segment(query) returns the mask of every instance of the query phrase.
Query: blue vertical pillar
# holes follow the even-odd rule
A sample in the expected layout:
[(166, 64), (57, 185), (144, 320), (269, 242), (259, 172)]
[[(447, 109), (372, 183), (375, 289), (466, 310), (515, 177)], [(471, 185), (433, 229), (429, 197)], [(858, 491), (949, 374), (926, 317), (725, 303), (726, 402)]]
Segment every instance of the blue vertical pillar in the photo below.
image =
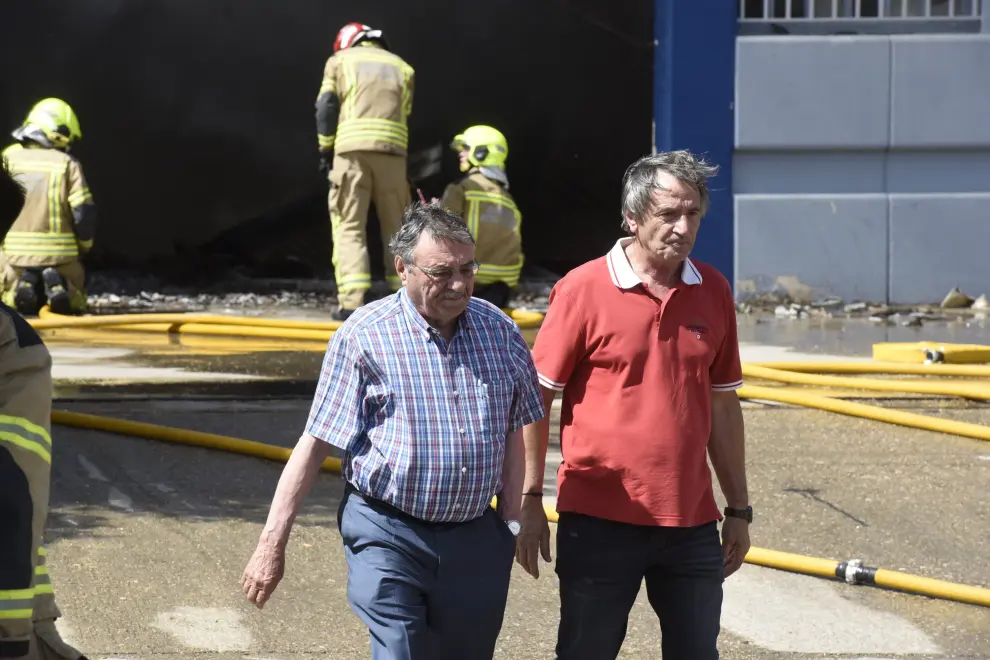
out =
[(734, 144), (735, 45), (737, 32), (737, 0), (655, 0), (654, 97), (655, 150), (660, 151), (686, 149), (719, 166), (720, 172), (711, 182), (711, 207), (703, 222), (692, 256), (713, 265), (734, 283), (734, 207), (732, 191), (732, 159)]

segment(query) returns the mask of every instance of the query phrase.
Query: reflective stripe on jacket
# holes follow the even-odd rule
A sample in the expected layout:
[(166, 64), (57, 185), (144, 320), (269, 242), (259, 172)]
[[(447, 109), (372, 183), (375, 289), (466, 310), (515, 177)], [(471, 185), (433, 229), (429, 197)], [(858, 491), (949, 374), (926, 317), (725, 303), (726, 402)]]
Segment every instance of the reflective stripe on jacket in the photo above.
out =
[(94, 202), (78, 161), (60, 150), (43, 148), (26, 148), (16, 143), (2, 152), (11, 172), (26, 191), (25, 206), (1, 244), (10, 265), (21, 267), (54, 266), (73, 261), (92, 247), (95, 221)]
[(374, 45), (360, 44), (336, 53), (328, 59), (317, 100), (318, 107), (335, 99), (339, 110), (335, 127), (327, 126), (318, 130), (318, 145), (321, 150), (333, 150), (337, 153), (356, 151), (372, 151), (406, 155), (408, 146), (408, 118), (411, 113), (415, 74), (413, 68), (397, 55)]
[(486, 177), (480, 171), (474, 170), (460, 180), (447, 186), (443, 198), (443, 205), (464, 219), (476, 241), (475, 254), (480, 266), (475, 282), (480, 285), (503, 282), (512, 287), (518, 284), (524, 260), (521, 244), (521, 231), (522, 215), (513, 198), (502, 185)]

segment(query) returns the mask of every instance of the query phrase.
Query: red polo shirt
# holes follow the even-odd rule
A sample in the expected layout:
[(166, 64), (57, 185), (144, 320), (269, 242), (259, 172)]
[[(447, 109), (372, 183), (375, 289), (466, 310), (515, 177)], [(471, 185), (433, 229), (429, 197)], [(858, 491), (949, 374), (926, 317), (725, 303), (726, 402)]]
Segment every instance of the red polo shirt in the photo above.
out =
[(542, 386), (563, 392), (561, 415), (562, 464), (559, 468), (557, 510), (581, 513), (612, 520), (643, 525), (694, 526), (720, 519), (706, 456), (711, 424), (711, 391), (732, 391), (742, 386), (734, 301), (727, 278), (710, 266), (689, 259), (684, 262), (681, 280), (662, 303), (650, 293), (633, 270), (622, 248), (632, 239), (620, 240), (607, 256), (591, 261), (566, 274), (552, 289), (549, 307), (532, 351)]

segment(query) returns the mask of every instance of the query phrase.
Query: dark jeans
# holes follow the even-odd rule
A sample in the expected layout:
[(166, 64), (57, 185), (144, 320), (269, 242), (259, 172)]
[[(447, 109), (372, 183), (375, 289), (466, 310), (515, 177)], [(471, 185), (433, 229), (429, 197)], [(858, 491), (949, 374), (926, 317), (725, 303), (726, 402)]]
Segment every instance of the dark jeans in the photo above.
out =
[(716, 522), (689, 528), (637, 526), (562, 511), (558, 522), (556, 572), (560, 580), (561, 611), (556, 656), (557, 660), (615, 660), (626, 634), (628, 616), (645, 578), (649, 602), (659, 618), (662, 636), (662, 657), (666, 660), (716, 660), (722, 598), (723, 567), (720, 539)]
[(416, 519), (348, 487), (337, 516), (348, 567), (348, 603), (369, 629), (371, 636), (371, 658), (377, 660), (491, 660), (502, 625), (515, 549), (515, 539), (501, 518), (489, 507), (479, 518), (463, 523), (431, 523)]

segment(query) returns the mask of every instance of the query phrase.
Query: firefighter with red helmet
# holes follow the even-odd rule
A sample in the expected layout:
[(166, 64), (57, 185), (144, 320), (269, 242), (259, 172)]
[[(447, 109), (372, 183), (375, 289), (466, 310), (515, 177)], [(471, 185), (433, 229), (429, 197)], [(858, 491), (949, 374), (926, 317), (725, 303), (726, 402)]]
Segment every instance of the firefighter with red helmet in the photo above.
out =
[(414, 69), (391, 50), (381, 31), (359, 23), (349, 23), (339, 31), (334, 44), (334, 54), (327, 60), (316, 104), (317, 137), (322, 171), (327, 172), (330, 188), (328, 203), (331, 221), (333, 250), (332, 258), (338, 293), (338, 307), (332, 317), (343, 321), (363, 303), (371, 282), (366, 229), (369, 206), (374, 203), (381, 228), (386, 276), (393, 290), (398, 290), (400, 283), (387, 250), (387, 242), (398, 228), (404, 210), (412, 201), (407, 176), (408, 118), (411, 112), (414, 84)]

